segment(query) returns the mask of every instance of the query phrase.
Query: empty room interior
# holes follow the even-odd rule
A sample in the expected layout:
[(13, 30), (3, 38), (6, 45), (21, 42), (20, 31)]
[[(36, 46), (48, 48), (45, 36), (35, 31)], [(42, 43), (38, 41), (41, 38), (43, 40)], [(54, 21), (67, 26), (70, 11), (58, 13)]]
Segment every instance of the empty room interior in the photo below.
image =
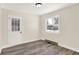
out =
[(0, 55), (79, 55), (79, 4), (77, 3), (0, 3)]

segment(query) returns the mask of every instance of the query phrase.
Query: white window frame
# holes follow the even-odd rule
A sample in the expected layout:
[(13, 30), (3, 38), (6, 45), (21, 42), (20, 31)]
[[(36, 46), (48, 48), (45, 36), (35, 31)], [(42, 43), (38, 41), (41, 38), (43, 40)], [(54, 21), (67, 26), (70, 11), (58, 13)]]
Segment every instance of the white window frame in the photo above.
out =
[[(48, 17), (45, 21), (45, 31), (47, 32), (58, 33), (60, 32), (60, 28), (59, 23), (59, 15), (55, 15), (57, 16)], [(55, 30), (48, 30), (47, 27), (47, 22), (50, 17), (51, 19), (55, 17), (57, 17), (58, 19), (58, 23), (57, 27), (58, 25), (58, 30), (54, 31)]]

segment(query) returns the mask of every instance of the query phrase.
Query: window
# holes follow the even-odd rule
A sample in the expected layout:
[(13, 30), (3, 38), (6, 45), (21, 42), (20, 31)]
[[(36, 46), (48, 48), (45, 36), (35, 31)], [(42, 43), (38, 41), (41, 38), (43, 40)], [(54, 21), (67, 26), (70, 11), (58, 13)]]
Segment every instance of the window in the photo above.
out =
[(46, 31), (49, 31), (57, 33), (59, 32), (59, 16), (53, 16), (55, 17), (48, 18), (46, 22)]
[(18, 18), (12, 18), (11, 24), (12, 26), (12, 31), (20, 31), (20, 19)]

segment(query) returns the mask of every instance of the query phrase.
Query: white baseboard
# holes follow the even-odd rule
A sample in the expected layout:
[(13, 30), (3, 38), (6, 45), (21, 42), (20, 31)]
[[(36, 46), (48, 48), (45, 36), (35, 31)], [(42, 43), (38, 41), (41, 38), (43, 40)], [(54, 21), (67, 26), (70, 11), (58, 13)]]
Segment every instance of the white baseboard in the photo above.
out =
[(79, 49), (75, 48), (72, 48), (66, 45), (60, 44), (58, 44), (59, 46), (72, 50), (76, 52), (79, 52)]

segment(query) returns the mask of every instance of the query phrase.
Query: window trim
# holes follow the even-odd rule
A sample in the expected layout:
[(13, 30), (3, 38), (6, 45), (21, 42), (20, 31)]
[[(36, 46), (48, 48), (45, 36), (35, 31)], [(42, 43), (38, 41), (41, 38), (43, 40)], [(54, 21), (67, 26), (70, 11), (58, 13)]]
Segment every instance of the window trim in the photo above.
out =
[(60, 22), (59, 21), (61, 20), (58, 19), (58, 30), (56, 31), (52, 30), (48, 30), (47, 27), (47, 22), (49, 18), (58, 17), (59, 18), (59, 15), (55, 15), (57, 16), (49, 17), (46, 19), (45, 20), (45, 31), (47, 32), (56, 33), (60, 33), (60, 25), (59, 27)]

